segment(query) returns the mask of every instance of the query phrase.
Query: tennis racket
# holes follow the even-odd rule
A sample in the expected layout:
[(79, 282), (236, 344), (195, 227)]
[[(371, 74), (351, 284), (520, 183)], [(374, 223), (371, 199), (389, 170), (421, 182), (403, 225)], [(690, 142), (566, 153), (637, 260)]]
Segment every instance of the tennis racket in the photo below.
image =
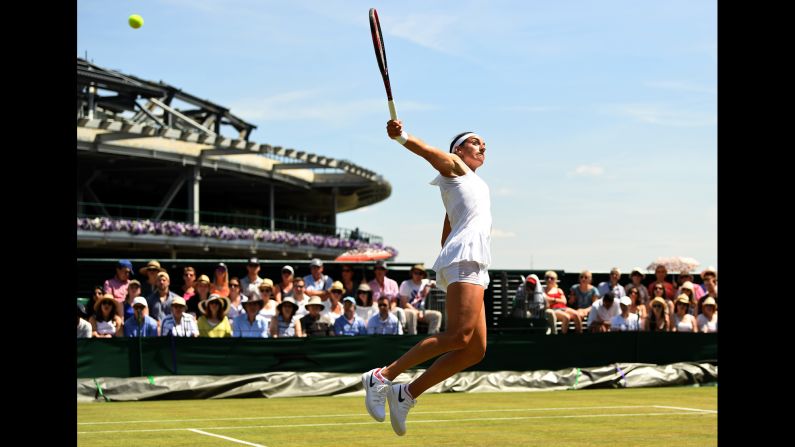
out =
[(377, 12), (375, 8), (369, 9), (369, 18), (372, 37), (376, 58), (383, 80), (388, 100), (388, 104), (391, 120), (397, 120), (397, 116), (392, 94), (388, 71), (387, 62), (384, 44)]

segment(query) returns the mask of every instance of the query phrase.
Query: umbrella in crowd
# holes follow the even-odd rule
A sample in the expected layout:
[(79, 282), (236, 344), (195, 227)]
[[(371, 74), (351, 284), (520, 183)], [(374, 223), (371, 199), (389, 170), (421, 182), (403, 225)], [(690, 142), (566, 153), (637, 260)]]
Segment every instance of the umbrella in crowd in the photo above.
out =
[(335, 261), (353, 262), (370, 261), (381, 260), (390, 258), (394, 256), (394, 253), (384, 249), (378, 249), (368, 248), (366, 249), (356, 249), (347, 251), (336, 258)]
[(695, 271), (700, 264), (697, 260), (689, 257), (683, 257), (679, 256), (677, 257), (659, 257), (648, 266), (646, 270), (654, 271), (658, 265), (663, 265), (669, 273), (687, 271), (691, 272)]

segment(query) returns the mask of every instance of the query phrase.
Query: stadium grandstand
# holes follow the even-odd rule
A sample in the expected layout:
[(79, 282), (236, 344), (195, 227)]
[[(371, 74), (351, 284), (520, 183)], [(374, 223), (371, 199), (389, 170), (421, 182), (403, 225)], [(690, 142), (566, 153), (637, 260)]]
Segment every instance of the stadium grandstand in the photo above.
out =
[(225, 257), (243, 258), (254, 255), (269, 259), (332, 259), (349, 249), (383, 249), (383, 238), (366, 232), (336, 227), (336, 213), (358, 209), (384, 200), (391, 195), (391, 185), (381, 175), (350, 162), (302, 150), (254, 142), (250, 139), (257, 126), (234, 115), (229, 109), (161, 81), (150, 81), (96, 65), (77, 57), (77, 239), (78, 257), (218, 258)]

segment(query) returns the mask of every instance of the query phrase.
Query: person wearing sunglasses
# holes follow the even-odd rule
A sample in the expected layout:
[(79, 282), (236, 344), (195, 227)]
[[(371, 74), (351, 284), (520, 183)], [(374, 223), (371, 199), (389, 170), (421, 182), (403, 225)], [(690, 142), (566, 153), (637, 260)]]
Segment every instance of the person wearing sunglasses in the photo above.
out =
[(649, 317), (643, 322), (643, 331), (660, 332), (670, 332), (670, 321), (667, 304), (665, 299), (661, 297), (654, 297), (650, 303)]
[(378, 313), (372, 316), (366, 324), (367, 334), (370, 335), (403, 335), (402, 325), (399, 322), (396, 316), (389, 311), (390, 302), (389, 298), (385, 296), (381, 296), (378, 301)]
[(581, 319), (585, 320), (589, 316), (592, 304), (600, 297), (598, 289), (591, 284), (592, 278), (592, 272), (585, 270), (580, 273), (578, 284), (573, 285), (570, 289), (568, 302), (569, 306), (576, 310)]
[[(563, 290), (558, 287), (558, 276), (556, 272), (550, 270), (545, 273), (545, 279), (544, 294), (546, 297), (548, 308), (553, 314), (556, 320), (561, 321), (561, 334), (567, 334), (569, 327), (569, 321), (573, 322), (575, 326), (575, 332), (582, 333), (582, 319), (576, 310), (566, 305), (567, 301), (565, 296)], [(553, 325), (553, 334), (556, 333)]]

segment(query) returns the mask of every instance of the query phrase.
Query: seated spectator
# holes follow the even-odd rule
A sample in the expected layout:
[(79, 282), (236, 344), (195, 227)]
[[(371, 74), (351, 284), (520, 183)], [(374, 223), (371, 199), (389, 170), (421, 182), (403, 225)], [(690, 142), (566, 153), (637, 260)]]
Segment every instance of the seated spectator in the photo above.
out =
[(399, 322), (396, 316), (389, 311), (390, 302), (389, 298), (385, 296), (380, 296), (378, 303), (379, 313), (372, 316), (366, 325), (366, 332), (370, 335), (403, 335), (402, 325)]
[(263, 279), (264, 278), (259, 277), (259, 273), (261, 268), (258, 258), (252, 256), (249, 260), (246, 266), (247, 271), (247, 275), (239, 281), (240, 285), (240, 290), (247, 291), (251, 285), (259, 286)]
[(683, 294), (687, 296), (689, 300), (690, 306), (688, 310), (689, 315), (697, 316), (697, 301), (695, 298), (695, 288), (693, 284), (689, 281), (685, 281), (681, 286), (678, 291), (679, 292), (677, 296), (683, 295)]
[(630, 276), (631, 282), (626, 284), (624, 287), (629, 297), (629, 289), (633, 286), (637, 288), (638, 292), (638, 296), (639, 300), (635, 304), (641, 304), (646, 307), (651, 299), (651, 297), (648, 288), (642, 284), (642, 281), (645, 276), (643, 272), (638, 266), (632, 269)]
[(597, 288), (599, 292), (600, 296), (605, 296), (609, 292), (613, 292), (615, 300), (619, 300), (621, 297), (626, 296), (626, 291), (619, 283), (621, 272), (617, 267), (613, 267), (610, 271), (608, 281), (604, 281), (598, 284)]
[(157, 290), (157, 273), (165, 270), (157, 260), (151, 260), (143, 267), (139, 269), (139, 273), (146, 276), (146, 282), (142, 289), (142, 296), (147, 297)]
[(696, 318), (688, 313), (690, 306), (690, 301), (687, 295), (683, 294), (677, 298), (675, 305), (675, 312), (673, 316), (672, 332), (696, 332), (697, 330)]
[(201, 274), (195, 284), (195, 294), (189, 299), (191, 300), (186, 299), (187, 307), (187, 311), (195, 317), (200, 314), (199, 309), (199, 303), (209, 298), (211, 286), (209, 276)]
[(147, 297), (149, 311), (149, 315), (162, 323), (165, 317), (171, 314), (172, 308), (171, 304), (175, 298), (180, 298), (184, 304), (184, 299), (175, 293), (169, 290), (170, 284), (170, 276), (166, 271), (161, 271), (156, 274), (157, 280), (157, 289)]
[(91, 338), (92, 334), (92, 327), (90, 323), (83, 318), (86, 312), (84, 307), (79, 303), (77, 303), (77, 338)]
[(138, 296), (133, 301), (133, 306), (134, 315), (126, 320), (124, 324), (124, 337), (154, 337), (159, 336), (159, 329), (158, 322), (144, 313), (147, 306), (147, 302), (145, 298)]
[(277, 307), (277, 313), (275, 317), (270, 320), (270, 334), (272, 338), (293, 337), (303, 337), (302, 327), (297, 313), (298, 307), (294, 299), (287, 297), (282, 300)]
[(519, 285), (515, 294), (512, 310), (512, 317), (522, 319), (546, 319), (548, 326), (556, 329), (554, 311), (547, 309), (548, 303), (537, 275), (529, 274), (523, 283)]
[[(256, 291), (262, 299), (262, 307), (259, 313), (270, 321), (277, 313), (277, 307), (279, 303), (277, 303), (272, 299), (273, 295), (273, 283), (269, 278), (264, 278), (258, 286), (249, 286), (252, 287), (256, 287)], [(296, 313), (300, 317), (304, 314), (301, 312)]]
[(229, 293), (228, 278), (229, 280), (228, 269), (225, 263), (221, 262), (216, 267), (214, 271), (214, 280), (211, 284), (210, 289), (210, 294), (216, 294), (223, 297), (228, 297)]
[(366, 335), (367, 333), (365, 322), (355, 313), (355, 308), (356, 306), (354, 297), (345, 297), (343, 300), (343, 306), (344, 310), (343, 315), (335, 320), (334, 327), (334, 334), (338, 336), (349, 336)]
[(94, 310), (96, 306), (96, 304), (102, 297), (105, 294), (103, 286), (99, 285), (95, 285), (92, 290), (92, 294), (89, 300), (85, 309), (86, 313), (85, 317), (88, 319), (94, 314)]
[(718, 299), (717, 290), (717, 274), (716, 270), (712, 267), (708, 267), (702, 274), (703, 283), (702, 287), (705, 292), (698, 304), (697, 309), (699, 314), (703, 313), (703, 309), (701, 307), (701, 301), (708, 296), (712, 297), (717, 304)]
[(342, 278), (340, 282), (342, 283), (344, 288), (343, 292), (343, 296), (355, 296), (357, 291), (358, 286), (360, 282), (355, 280), (354, 275), (354, 270), (350, 264), (343, 264), (341, 268), (341, 276)]
[(249, 293), (247, 300), (242, 303), (245, 313), (237, 316), (232, 322), (232, 337), (255, 338), (269, 338), (269, 320), (259, 313), (263, 305), (263, 300), (256, 287), (252, 287), (250, 290), (257, 293)]
[(576, 310), (581, 319), (585, 319), (589, 316), (592, 304), (600, 297), (598, 289), (591, 284), (592, 279), (592, 275), (590, 271), (584, 269), (579, 276), (579, 283), (570, 288), (568, 303), (570, 307)]
[[(300, 277), (296, 277), (293, 282), (293, 295), (292, 297), (295, 304), (304, 310), (300, 312), (299, 318), (304, 315), (306, 311), (304, 306), (308, 303), (310, 296), (305, 293), (305, 283), (304, 279)], [(321, 294), (316, 294), (324, 305), (324, 309), (327, 306), (328, 298), (327, 294), (319, 295)], [(282, 299), (283, 302), (284, 297)]]
[(701, 286), (703, 293), (702, 297), (708, 295), (713, 297), (717, 301), (717, 272), (714, 267), (710, 266), (701, 273), (701, 278), (703, 282)]
[[(182, 296), (186, 303), (189, 303), (191, 299), (196, 293), (195, 287), (196, 281), (196, 272), (194, 267), (190, 266), (186, 266), (183, 270), (183, 279), (184, 283), (182, 287)], [(190, 312), (190, 305), (188, 309)]]
[(373, 302), (372, 291), (367, 283), (361, 283), (358, 287), (356, 296), (357, 300), (355, 311), (358, 316), (366, 323), (374, 314), (378, 313), (378, 308), (377, 303)]
[(280, 303), (283, 298), (288, 296), (293, 297), (294, 277), (294, 269), (289, 265), (284, 265), (281, 270), (281, 279), (279, 283), (275, 288), (275, 294), (274, 298), (277, 303)]
[(197, 322), (194, 316), (186, 312), (187, 305), (183, 297), (175, 296), (171, 303), (171, 314), (165, 317), (161, 323), (161, 336), (190, 337), (199, 337), (199, 332)]
[(678, 281), (680, 285), (679, 289), (677, 292), (677, 296), (682, 293), (682, 289), (686, 283), (690, 282), (693, 295), (689, 297), (691, 301), (691, 307), (693, 307), (692, 304), (699, 301), (704, 295), (704, 291), (693, 283), (694, 279), (693, 275), (687, 270), (682, 270), (678, 276)]
[(314, 337), (323, 336), (328, 336), (333, 335), (332, 327), (333, 325), (333, 320), (329, 319), (328, 315), (321, 315), (321, 312), (325, 309), (321, 299), (317, 296), (311, 298), (305, 306), (308, 313), (301, 318), (300, 321), (304, 336)]
[(643, 330), (653, 332), (657, 331), (662, 332), (669, 332), (671, 325), (666, 300), (662, 297), (659, 296), (652, 299), (650, 303), (651, 310), (649, 312), (649, 316), (644, 322)]
[(587, 324), (590, 331), (596, 333), (609, 332), (611, 328), (611, 324), (614, 317), (620, 314), (620, 306), (616, 301), (613, 292), (608, 292), (605, 296), (594, 302), (590, 309)]
[(643, 286), (638, 287), (631, 284), (626, 290), (628, 295), (627, 296), (630, 300), (629, 313), (637, 315), (640, 323), (642, 323), (648, 317), (648, 307), (642, 303), (639, 297), (643, 292), (647, 292), (647, 289)]
[[(137, 280), (134, 279), (129, 282), (127, 290), (127, 296), (124, 303), (124, 309), (122, 317), (124, 321), (125, 321), (134, 315), (134, 311), (132, 305), (135, 299), (140, 296), (141, 290), (141, 283)], [(149, 315), (148, 308), (144, 308), (144, 315)]]
[(714, 298), (710, 296), (701, 301), (703, 313), (698, 316), (697, 320), (697, 324), (699, 332), (708, 333), (716, 333), (718, 330), (718, 321), (717, 304)]
[(667, 275), (667, 269), (663, 264), (658, 264), (655, 269), (655, 275), (656, 279), (648, 285), (648, 290), (653, 299), (654, 295), (653, 290), (656, 285), (662, 285), (664, 290), (664, 298), (673, 302), (674, 297), (675, 289), (672, 283), (665, 280)]
[(552, 313), (553, 318), (551, 324), (552, 334), (556, 334), (556, 327), (555, 323), (557, 320), (561, 321), (561, 331), (564, 335), (568, 332), (570, 320), (575, 323), (575, 333), (582, 333), (582, 319), (576, 310), (565, 305), (567, 301), (563, 291), (557, 284), (558, 276), (556, 272), (552, 270), (545, 272), (545, 281), (544, 294), (546, 298), (547, 306), (548, 311)]
[[(623, 296), (619, 301), (621, 311), (621, 315), (614, 316), (611, 322), (611, 331), (615, 332), (632, 331), (640, 331), (640, 321), (638, 314), (634, 313), (630, 313), (630, 308), (632, 304), (632, 299), (627, 296)], [(641, 304), (640, 308), (645, 308)]]
[[(322, 261), (317, 258), (313, 258), (310, 263), (311, 274), (304, 277), (303, 278), (305, 286), (304, 293), (307, 297), (318, 296), (324, 301), (328, 299), (329, 295), (328, 291), (334, 281), (330, 276), (323, 274), (324, 266)], [(299, 305), (304, 306), (299, 303)]]
[(386, 276), (388, 268), (387, 263), (383, 259), (375, 262), (374, 273), (375, 278), (371, 281), (368, 284), (372, 292), (374, 302), (377, 302), (382, 294), (390, 298), (390, 311), (395, 313), (402, 325), (406, 327), (406, 319), (404, 310), (399, 305), (399, 288), (396, 281)]
[(112, 294), (106, 293), (95, 303), (94, 310), (94, 314), (88, 319), (92, 327), (92, 337), (97, 338), (104, 338), (119, 337), (123, 336), (123, 321), (120, 315), (117, 314), (117, 310), (116, 301)]
[[(436, 286), (435, 281), (427, 280), (427, 272), (423, 264), (415, 264), (410, 271), (411, 278), (403, 281), (399, 286), (400, 306), (404, 311), (406, 320), (407, 332), (410, 335), (417, 335), (417, 323), (421, 321), (428, 323), (428, 334), (433, 335), (440, 331), (442, 316), (441, 312), (434, 310), (428, 308), (427, 304), (431, 289)], [(370, 320), (366, 320), (368, 325)]]
[(232, 327), (227, 315), (230, 304), (230, 299), (213, 294), (208, 299), (201, 302), (199, 306), (199, 310), (203, 315), (198, 318), (197, 325), (200, 337), (221, 338), (227, 338), (232, 336)]
[(126, 259), (122, 259), (117, 262), (114, 276), (104, 282), (103, 287), (104, 292), (112, 295), (116, 301), (117, 309), (117, 315), (124, 315), (124, 311), (123, 304), (127, 296), (127, 289), (132, 273), (132, 263)]
[(242, 293), (241, 282), (236, 276), (229, 279), (229, 288), (230, 292), (228, 297), (229, 301), (229, 307), (226, 315), (230, 322), (230, 328), (231, 326), (231, 321), (239, 315), (244, 313), (242, 302), (248, 298)]
[(334, 281), (329, 291), (330, 295), (321, 314), (329, 319), (333, 322), (343, 314), (343, 307), (341, 303), (342, 295), (344, 292), (344, 285), (339, 281)]
[(665, 289), (663, 284), (658, 283), (653, 285), (651, 292), (652, 292), (652, 300), (658, 297), (662, 299), (666, 307), (666, 315), (673, 315), (674, 309), (673, 301), (665, 297)]

